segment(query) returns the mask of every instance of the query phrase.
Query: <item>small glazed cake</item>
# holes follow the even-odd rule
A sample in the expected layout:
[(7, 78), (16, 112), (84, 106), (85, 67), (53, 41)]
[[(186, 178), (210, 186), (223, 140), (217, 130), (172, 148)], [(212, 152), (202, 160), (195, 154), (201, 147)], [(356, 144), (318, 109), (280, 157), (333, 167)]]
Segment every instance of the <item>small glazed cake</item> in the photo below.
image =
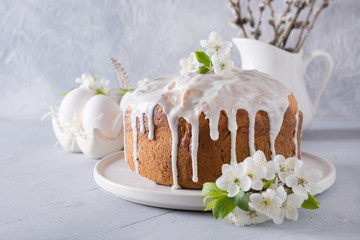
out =
[(221, 176), (222, 165), (226, 163), (237, 163), (254, 154), (255, 150), (263, 150), (268, 160), (273, 159), (276, 154), (282, 154), (286, 158), (295, 156), (300, 159), (300, 140), (302, 120), (302, 115), (294, 96), (284, 85), (266, 75), (255, 70), (241, 70), (234, 68), (228, 75), (217, 75), (212, 72), (205, 74), (189, 73), (182, 75), (166, 77), (143, 82), (134, 92), (127, 93), (122, 105), (124, 112), (125, 140), (125, 155), (130, 169), (144, 177), (154, 181), (159, 184), (171, 186), (175, 188), (201, 189), (205, 182), (213, 182)]

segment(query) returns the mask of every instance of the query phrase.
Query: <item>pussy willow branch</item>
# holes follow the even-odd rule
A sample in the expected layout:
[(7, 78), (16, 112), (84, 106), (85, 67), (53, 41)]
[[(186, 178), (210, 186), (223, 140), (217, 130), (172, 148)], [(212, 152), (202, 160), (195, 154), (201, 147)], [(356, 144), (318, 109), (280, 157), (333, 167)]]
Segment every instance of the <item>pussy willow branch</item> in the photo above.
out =
[(313, 19), (310, 25), (306, 28), (306, 32), (305, 35), (300, 41), (297, 45), (295, 49), (295, 52), (298, 52), (301, 48), (309, 34), (309, 33), (314, 26), (315, 23), (317, 19), (320, 14), (320, 13), (324, 8), (328, 7), (329, 1), (330, 0), (324, 0), (322, 5), (315, 11), (315, 14)]
[(314, 6), (316, 0), (310, 0), (310, 8), (306, 17), (302, 24), (298, 39), (296, 45), (295, 50), (298, 47), (302, 38), (303, 33), (305, 29), (308, 25), (309, 24), (309, 20), (312, 14)]
[(274, 45), (278, 37), (278, 32), (275, 22), (275, 12), (273, 8), (271, 2), (273, 1), (268, 0), (267, 3), (268, 6), (270, 10), (271, 16), (271, 20), (270, 18), (269, 23), (272, 27), (274, 31), (274, 35), (273, 40), (269, 43), (273, 45)]
[(242, 33), (243, 34), (246, 39), (247, 37), (247, 35), (243, 25), (243, 19), (241, 13), (240, 1), (238, 0), (235, 3), (233, 0), (229, 0), (229, 2), (231, 6), (237, 15), (235, 20), (234, 23), (236, 25), (241, 29)]
[[(313, 13), (316, 0), (285, 0), (285, 8), (281, 15), (278, 24), (275, 18), (275, 10), (272, 4), (273, 0), (262, 0), (259, 9), (258, 21), (256, 23), (250, 4), (250, 0), (244, 0), (248, 16), (242, 16), (240, 0), (229, 0), (229, 5), (236, 18), (233, 23), (241, 29), (243, 37), (247, 38), (248, 36), (245, 29), (245, 25), (249, 24), (251, 28), (251, 34), (255, 39), (259, 39), (261, 35), (261, 26), (263, 19), (263, 13), (266, 7), (269, 7), (270, 15), (269, 23), (273, 29), (274, 33), (273, 40), (269, 43), (273, 45), (291, 52), (298, 52), (304, 43), (315, 23), (321, 11), (328, 6), (330, 0), (324, 0), (321, 6)], [(300, 29), (299, 34), (294, 48), (287, 48), (286, 45), (290, 35), (296, 29)], [(297, 21), (303, 9), (307, 8), (309, 6), (309, 11), (307, 13), (304, 21)], [(309, 20), (313, 16), (312, 21)]]
[(260, 13), (258, 22), (255, 29), (254, 30), (254, 35), (255, 39), (259, 40), (257, 39), (259, 39), (261, 35), (261, 31), (260, 27), (262, 23), (262, 18), (265, 7), (265, 5), (260, 5)]
[(278, 44), (277, 46), (280, 47), (285, 48), (286, 44), (287, 41), (291, 32), (294, 27), (294, 25), (301, 11), (305, 6), (305, 3), (301, 3), (300, 5), (296, 6), (296, 8), (295, 13), (290, 22), (287, 26), (286, 30), (285, 31), (281, 36), (281, 40)]
[[(251, 27), (254, 27), (255, 25), (255, 21), (250, 5), (250, 0), (246, 0), (246, 7), (249, 14), (249, 22)], [(239, 0), (238, 1), (239, 3)]]
[(284, 11), (280, 16), (280, 20), (278, 25), (276, 27), (276, 38), (274, 38), (272, 42), (274, 44), (272, 45), (277, 45), (280, 38), (279, 38), (282, 33), (283, 33), (284, 29), (280, 30), (280, 28), (285, 22), (285, 18), (287, 15), (287, 14), (291, 12), (292, 1), (291, 0), (287, 0), (289, 1), (286, 1), (286, 7)]

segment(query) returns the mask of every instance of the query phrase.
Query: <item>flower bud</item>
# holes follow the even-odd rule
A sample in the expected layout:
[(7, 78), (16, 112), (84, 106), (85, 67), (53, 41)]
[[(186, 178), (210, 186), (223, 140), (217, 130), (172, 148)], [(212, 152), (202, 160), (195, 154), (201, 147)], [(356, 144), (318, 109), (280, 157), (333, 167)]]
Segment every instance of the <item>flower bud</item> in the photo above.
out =
[(264, 10), (265, 6), (262, 2), (259, 6), (259, 11), (262, 12)]
[(272, 18), (270, 18), (269, 21), (268, 21), (271, 26), (274, 26), (274, 19)]
[(294, 28), (296, 29), (300, 28), (303, 24), (303, 21), (299, 21), (294, 23)]

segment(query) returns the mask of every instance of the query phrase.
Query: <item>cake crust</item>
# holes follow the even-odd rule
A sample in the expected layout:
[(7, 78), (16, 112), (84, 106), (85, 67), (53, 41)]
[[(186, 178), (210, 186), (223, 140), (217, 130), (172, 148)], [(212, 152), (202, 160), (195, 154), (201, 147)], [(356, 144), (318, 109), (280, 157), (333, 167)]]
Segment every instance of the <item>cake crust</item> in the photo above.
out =
[[(231, 157), (231, 134), (228, 128), (228, 118), (225, 111), (219, 112), (219, 121), (218, 125), (219, 137), (216, 141), (211, 139), (209, 121), (202, 112), (199, 116), (199, 134), (197, 156), (198, 182), (192, 180), (193, 173), (191, 153), (192, 144), (192, 126), (183, 118), (178, 119), (177, 169), (178, 177), (178, 186), (190, 189), (201, 189), (205, 182), (213, 182), (221, 176), (221, 168), (223, 164), (230, 163)], [(136, 121), (137, 137), (137, 149), (138, 153), (137, 157), (139, 174), (162, 185), (172, 186), (174, 184), (172, 172), (172, 133), (169, 127), (168, 118), (162, 106), (156, 105), (153, 112), (154, 139), (148, 139), (149, 129), (149, 120), (145, 113), (143, 116), (144, 124), (144, 131), (140, 132), (140, 121), (138, 117)], [(293, 94), (288, 96), (289, 105), (284, 115), (281, 127), (275, 141), (275, 148), (276, 154), (284, 155), (285, 158), (292, 157), (297, 153), (297, 158), (301, 158), (300, 151), (295, 151), (300, 148), (300, 141), (302, 122), (302, 112), (299, 111), (297, 103)], [(236, 140), (236, 161), (240, 162), (250, 155), (249, 140), (249, 119), (247, 110), (239, 109), (236, 114), (237, 129)], [(254, 135), (254, 140), (255, 150), (260, 150), (264, 152), (267, 159), (271, 160), (270, 134), (270, 126), (268, 114), (264, 111), (258, 111), (255, 118)], [(132, 108), (128, 107), (125, 112), (125, 145), (126, 159), (131, 170), (135, 171), (135, 163), (133, 154), (134, 148), (134, 140), (131, 119)], [(295, 115), (298, 114), (298, 122)]]

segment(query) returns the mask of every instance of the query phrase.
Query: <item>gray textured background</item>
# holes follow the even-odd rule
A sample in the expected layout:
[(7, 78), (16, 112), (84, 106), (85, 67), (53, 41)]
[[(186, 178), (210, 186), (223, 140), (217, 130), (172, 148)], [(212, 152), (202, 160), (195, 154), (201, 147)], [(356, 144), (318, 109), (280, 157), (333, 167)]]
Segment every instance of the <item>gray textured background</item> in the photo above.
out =
[[(127, 69), (133, 85), (144, 76), (149, 78), (179, 72), (178, 59), (188, 56), (189, 52), (200, 48), (199, 40), (207, 38), (210, 31), (215, 30), (221, 33), (226, 40), (237, 36), (238, 30), (230, 27), (228, 22), (232, 17), (225, 0), (179, 0), (175, 1), (151, 0), (114, 1), (100, 0), (84, 1), (33, 0), (23, 1), (1, 0), (0, 8), (0, 119), (16, 118), (39, 117), (47, 111), (48, 106), (60, 104), (61, 98), (60, 93), (76, 86), (74, 80), (84, 72), (111, 80), (113, 88), (117, 85), (109, 57), (116, 57)], [(323, 12), (305, 44), (304, 48), (305, 54), (313, 50), (320, 49), (328, 51), (334, 59), (334, 72), (320, 102), (318, 116), (327, 117), (337, 117), (360, 118), (360, 0), (338, 0)], [(306, 79), (311, 92), (316, 91), (323, 69), (322, 61), (317, 59), (309, 69)], [(240, 66), (240, 56), (234, 47), (232, 53), (236, 65)]]

